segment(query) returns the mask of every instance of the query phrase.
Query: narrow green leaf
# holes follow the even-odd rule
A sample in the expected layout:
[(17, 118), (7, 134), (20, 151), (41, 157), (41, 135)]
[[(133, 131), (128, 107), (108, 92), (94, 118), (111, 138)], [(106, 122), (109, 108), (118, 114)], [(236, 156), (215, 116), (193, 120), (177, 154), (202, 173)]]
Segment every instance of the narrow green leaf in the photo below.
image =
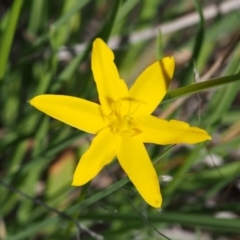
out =
[[(72, 16), (74, 14), (82, 9), (90, 0), (80, 0), (82, 1), (78, 1), (76, 5), (75, 5), (65, 14), (55, 22), (51, 25), (52, 31), (53, 29), (55, 30), (57, 29), (68, 21)], [(50, 35), (49, 36), (49, 32), (47, 32), (40, 37), (33, 43), (33, 47), (36, 47), (40, 45), (48, 39)]]
[(28, 30), (30, 33), (35, 34), (38, 32), (42, 19), (42, 16), (44, 8), (44, 1), (32, 1), (31, 4), (31, 8), (29, 21)]
[(240, 81), (240, 73), (237, 74), (214, 79), (207, 81), (194, 84), (183, 87), (170, 91), (166, 94), (164, 99), (163, 102), (170, 100), (172, 100), (176, 98), (183, 97), (183, 96), (195, 93), (212, 88), (218, 87), (223, 85), (232, 83), (238, 81)]
[(113, 6), (112, 11), (108, 19), (103, 28), (98, 35), (98, 37), (102, 38), (106, 43), (111, 34), (111, 32), (113, 28), (115, 21), (117, 17), (117, 14), (120, 8), (122, 1), (120, 0), (115, 0)]
[(191, 61), (184, 74), (182, 77), (183, 78), (185, 83), (189, 83), (192, 74), (195, 68), (195, 64), (197, 65), (198, 58), (200, 54), (204, 40), (205, 30), (205, 22), (203, 14), (201, 5), (199, 0), (193, 0), (195, 7), (199, 15), (199, 19), (200, 19), (198, 27), (198, 31), (195, 38), (195, 44), (193, 50), (192, 58)]
[(117, 12), (116, 23), (120, 21), (129, 14), (129, 13), (136, 5), (139, 1), (140, 0), (133, 0), (129, 1), (125, 1), (122, 6), (118, 13)]
[[(176, 224), (180, 224), (187, 227), (201, 227), (209, 229), (214, 229), (220, 232), (240, 232), (240, 220), (236, 219), (230, 219), (218, 218), (203, 214), (189, 214), (181, 213), (167, 212), (157, 214), (148, 214), (147, 219), (152, 223)], [(122, 221), (126, 220), (132, 222), (138, 222), (143, 220), (138, 215), (129, 213), (130, 214), (120, 214), (122, 213), (114, 214), (103, 214), (97, 213), (99, 214), (89, 214), (80, 216), (80, 219), (103, 220), (115, 221), (119, 220)]]
[(8, 59), (11, 47), (18, 20), (21, 9), (23, 2), (23, 0), (17, 0), (13, 2), (13, 5), (10, 11), (11, 11), (8, 21), (8, 23), (4, 32), (2, 38), (0, 42), (0, 81), (4, 76)]

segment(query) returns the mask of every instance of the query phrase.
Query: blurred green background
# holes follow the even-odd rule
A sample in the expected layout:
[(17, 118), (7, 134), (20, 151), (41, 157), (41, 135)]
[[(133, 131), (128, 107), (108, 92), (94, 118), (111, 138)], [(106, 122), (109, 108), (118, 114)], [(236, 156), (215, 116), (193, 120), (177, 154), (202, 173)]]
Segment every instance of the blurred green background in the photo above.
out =
[[(181, 0), (177, 1), (171, 0), (113, 0), (35, 0), (1, 0), (0, 7), (0, 240), (83, 239), (130, 239), (168, 239), (181, 240), (240, 239), (240, 61), (240, 0), (215, 1)], [(212, 141), (194, 145), (160, 146), (148, 145), (148, 151), (155, 164), (161, 185), (164, 202), (161, 211), (148, 207), (128, 180), (116, 161), (106, 167), (90, 184), (76, 188), (70, 185), (75, 167), (82, 153), (89, 147), (92, 137), (40, 113), (28, 104), (28, 100), (37, 95), (45, 93), (52, 93), (76, 96), (98, 102), (98, 97), (90, 66), (90, 57), (92, 42), (97, 36), (108, 42), (115, 53), (115, 60), (122, 78), (130, 85), (145, 67), (164, 56), (173, 55), (176, 61), (176, 69), (170, 89), (164, 100), (154, 114), (165, 119), (178, 119), (206, 129), (212, 137)]]

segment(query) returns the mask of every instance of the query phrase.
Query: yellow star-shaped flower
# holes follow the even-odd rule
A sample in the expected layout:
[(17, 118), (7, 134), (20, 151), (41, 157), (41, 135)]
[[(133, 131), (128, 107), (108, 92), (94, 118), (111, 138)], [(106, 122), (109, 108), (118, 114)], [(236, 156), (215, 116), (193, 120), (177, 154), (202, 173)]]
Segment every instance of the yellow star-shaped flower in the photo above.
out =
[(206, 131), (196, 127), (190, 127), (187, 123), (175, 120), (167, 121), (156, 117), (151, 114), (160, 103), (166, 93), (172, 77), (174, 69), (174, 61), (173, 57), (166, 57), (161, 60), (154, 63), (144, 70), (129, 90), (126, 84), (120, 77), (114, 62), (114, 54), (102, 40), (98, 38), (93, 42), (92, 59), (91, 65), (99, 96), (100, 104), (95, 103), (79, 98), (69, 96), (57, 95), (41, 95), (33, 98), (30, 102), (34, 107), (48, 115), (65, 123), (79, 129), (96, 135), (91, 144), (90, 148), (84, 153), (79, 162), (74, 174), (72, 185), (77, 186), (83, 185), (95, 177), (104, 166), (112, 161), (116, 155), (120, 164), (138, 191), (147, 203), (156, 208), (160, 208), (162, 203), (162, 199), (157, 175), (151, 161), (145, 148), (144, 143), (153, 143), (163, 145), (168, 144), (185, 143), (192, 144), (204, 141), (211, 138)]

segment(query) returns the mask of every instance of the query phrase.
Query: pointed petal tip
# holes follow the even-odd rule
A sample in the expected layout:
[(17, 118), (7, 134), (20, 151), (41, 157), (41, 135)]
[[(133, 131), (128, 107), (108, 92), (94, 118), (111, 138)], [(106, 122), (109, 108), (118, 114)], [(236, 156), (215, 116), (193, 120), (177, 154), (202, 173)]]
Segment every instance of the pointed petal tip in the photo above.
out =
[(34, 101), (35, 97), (29, 100), (28, 101), (29, 104), (33, 105), (34, 103)]
[(29, 104), (33, 106), (34, 106), (34, 104), (36, 97), (33, 98), (29, 100), (28, 101)]
[(168, 56), (166, 56), (158, 61), (162, 62), (164, 61), (166, 64), (171, 64), (174, 70), (175, 64), (175, 60), (174, 56), (170, 55)]
[(208, 132), (203, 129), (199, 128), (198, 129), (200, 133), (200, 130), (203, 135), (202, 138), (203, 138), (202, 141), (211, 140), (212, 140), (212, 138), (208, 133)]
[(73, 179), (71, 185), (71, 186), (75, 187), (80, 186), (82, 185), (80, 184), (75, 180), (77, 179)]
[(77, 183), (76, 185), (74, 181), (72, 181), (71, 186), (75, 187), (78, 186)]
[[(88, 181), (81, 181), (84, 180), (79, 177), (80, 176), (75, 176), (75, 172), (74, 174), (71, 185), (72, 186), (76, 187), (85, 185)], [(91, 181), (91, 180), (92, 179), (88, 180)]]
[(97, 38), (93, 41), (96, 42), (104, 42), (101, 38)]
[[(147, 196), (145, 193), (145, 195), (140, 192), (139, 193), (148, 205), (149, 205), (154, 208), (159, 209), (161, 208), (162, 204), (162, 197), (160, 192), (156, 194), (150, 195), (148, 194)], [(153, 196), (154, 195), (156, 196)]]
[(212, 140), (212, 138), (207, 132), (207, 139), (205, 140)]
[(151, 195), (145, 196), (140, 193), (140, 194), (143, 198), (147, 204), (148, 204), (152, 207), (157, 209), (161, 209), (162, 203), (162, 197), (160, 191), (159, 194), (158, 194), (154, 196), (149, 196)]
[(43, 94), (41, 95), (36, 96), (29, 100), (28, 99), (28, 103), (32, 105), (33, 107), (36, 103), (36, 102), (39, 98), (39, 97), (43, 96)]
[(152, 202), (148, 202), (148, 204), (157, 209), (161, 209), (162, 203), (162, 199), (161, 195), (153, 201)]
[(192, 128), (198, 129), (198, 132), (195, 132), (199, 134), (191, 140), (191, 142), (189, 138), (188, 140), (190, 141), (187, 141), (185, 142), (189, 144), (194, 144), (202, 142), (209, 140), (212, 140), (212, 137), (204, 130), (199, 128), (193, 127)]
[(99, 47), (104, 45), (105, 47), (106, 45), (106, 43), (100, 38), (96, 38), (93, 42), (93, 46), (96, 46), (94, 47), (98, 46), (99, 46)]
[[(175, 61), (174, 56), (170, 55), (169, 56), (165, 56), (162, 60), (164, 59), (173, 61), (175, 64)], [(161, 60), (160, 59), (160, 61), (161, 61)]]

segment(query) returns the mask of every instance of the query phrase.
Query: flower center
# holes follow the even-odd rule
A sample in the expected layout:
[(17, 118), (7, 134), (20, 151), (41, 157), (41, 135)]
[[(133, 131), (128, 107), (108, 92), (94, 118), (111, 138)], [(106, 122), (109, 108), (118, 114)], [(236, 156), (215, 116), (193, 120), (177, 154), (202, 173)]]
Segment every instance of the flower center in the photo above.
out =
[(112, 103), (112, 111), (110, 115), (108, 117), (109, 122), (109, 126), (111, 130), (113, 133), (122, 134), (126, 133), (132, 136), (136, 135), (141, 133), (141, 130), (139, 130), (137, 122), (137, 119), (133, 117), (132, 116), (128, 111), (129, 111), (129, 101), (124, 99), (122, 101), (122, 99)]

